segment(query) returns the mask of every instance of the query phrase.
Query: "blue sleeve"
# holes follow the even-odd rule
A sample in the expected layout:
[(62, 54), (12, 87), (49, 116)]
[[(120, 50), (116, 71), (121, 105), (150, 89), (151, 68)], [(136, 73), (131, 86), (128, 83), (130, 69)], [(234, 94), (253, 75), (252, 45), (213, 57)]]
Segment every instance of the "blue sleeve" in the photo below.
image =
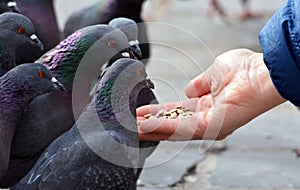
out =
[(300, 106), (300, 0), (288, 0), (286, 4), (271, 18), (261, 31), (259, 36), (264, 58), (264, 61), (270, 71), (270, 75), (275, 86), (281, 96), (288, 100), (296, 106)]

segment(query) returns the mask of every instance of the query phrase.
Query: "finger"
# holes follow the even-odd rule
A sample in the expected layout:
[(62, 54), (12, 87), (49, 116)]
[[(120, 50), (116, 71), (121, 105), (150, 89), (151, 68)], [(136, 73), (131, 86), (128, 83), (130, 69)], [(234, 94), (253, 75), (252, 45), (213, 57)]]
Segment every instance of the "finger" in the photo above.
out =
[[(145, 120), (146, 121), (140, 123), (139, 128), (139, 130), (141, 134), (146, 133), (143, 135), (141, 135), (141, 138), (147, 138), (148, 140), (152, 140), (148, 138), (153, 137), (155, 141), (156, 140), (163, 137), (168, 139), (169, 140), (176, 140), (180, 141), (196, 139), (200, 139), (203, 137), (207, 125), (204, 119), (203, 114), (199, 113), (192, 115), (192, 117), (188, 118), (166, 119), (160, 119), (156, 118)], [(153, 134), (158, 135), (158, 137), (154, 137)]]
[(139, 128), (140, 132), (143, 133), (158, 133), (162, 134), (169, 135), (169, 136), (175, 133), (177, 126), (180, 121), (180, 119), (167, 119), (155, 118), (151, 118), (149, 119), (144, 121), (140, 123)]
[(144, 106), (137, 108), (137, 115), (138, 117), (142, 117), (145, 115), (149, 114), (154, 115), (161, 110), (170, 110), (180, 106), (183, 107), (184, 107), (191, 111), (196, 111), (197, 107), (197, 104), (199, 100), (198, 98), (193, 98), (195, 99), (191, 99), (180, 102), (173, 102), (161, 104), (151, 105)]
[(187, 97), (191, 98), (200, 97), (204, 95), (209, 93), (210, 92), (211, 76), (211, 70), (209, 67), (209, 69), (195, 78), (191, 81), (190, 82), (185, 88), (185, 93)]

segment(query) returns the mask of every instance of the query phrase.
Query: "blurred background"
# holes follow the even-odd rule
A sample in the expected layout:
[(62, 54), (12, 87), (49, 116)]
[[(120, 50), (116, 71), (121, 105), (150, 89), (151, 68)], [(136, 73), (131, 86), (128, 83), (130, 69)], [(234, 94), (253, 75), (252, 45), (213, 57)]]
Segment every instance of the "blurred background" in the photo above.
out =
[[(157, 150), (147, 161), (146, 167), (139, 181), (139, 189), (145, 190), (196, 189), (295, 189), (300, 188), (300, 161), (293, 150), (300, 148), (299, 129), (300, 117), (296, 109), (290, 103), (286, 103), (264, 114), (237, 131), (225, 140), (217, 143), (204, 141), (184, 142), (162, 142)], [(251, 12), (250, 16), (245, 13), (246, 9), (240, 0), (219, 0), (217, 7), (212, 0), (149, 0), (145, 2), (142, 15), (147, 24), (151, 46), (151, 57), (147, 66), (147, 70), (150, 77), (155, 83), (156, 87), (155, 92), (160, 102), (177, 101), (185, 99), (183, 91), (185, 85), (193, 78), (208, 68), (219, 54), (235, 48), (248, 48), (255, 51), (260, 51), (258, 36), (260, 30), (271, 16), (284, 4), (285, 0), (248, 0), (247, 10)], [(62, 28), (67, 18), (75, 11), (97, 2), (97, 0), (57, 0), (55, 4), (60, 27)]]

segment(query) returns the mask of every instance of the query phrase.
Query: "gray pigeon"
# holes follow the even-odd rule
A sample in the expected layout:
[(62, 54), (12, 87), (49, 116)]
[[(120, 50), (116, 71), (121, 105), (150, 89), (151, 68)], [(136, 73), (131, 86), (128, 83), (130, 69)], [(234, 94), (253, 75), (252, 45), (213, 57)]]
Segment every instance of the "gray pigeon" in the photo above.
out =
[(94, 98), (72, 128), (54, 141), (46, 150), (29, 173), (17, 184), (10, 189), (15, 190), (19, 190), (32, 189), (30, 190), (45, 189), (65, 190), (72, 189), (97, 189), (120, 190), (132, 190), (136, 189), (136, 183), (139, 174), (136, 169), (143, 166), (146, 157), (139, 156), (139, 144), (136, 120), (136, 113), (137, 97), (141, 89), (154, 87), (152, 82), (146, 78), (146, 72), (143, 63), (132, 59), (120, 59), (112, 65), (102, 78), (97, 88)]
[[(127, 18), (119, 17), (121, 18), (116, 18), (110, 21), (109, 25), (119, 29), (123, 31), (127, 37), (129, 41), (129, 44), (132, 49), (134, 49), (135, 57), (137, 59), (141, 59), (143, 58), (142, 54), (138, 54), (139, 50), (139, 41), (137, 40), (138, 34), (138, 28), (137, 24), (132, 20)], [(138, 96), (137, 105), (137, 107), (150, 104), (158, 104), (158, 102), (154, 94), (151, 89), (147, 88), (143, 88), (140, 92)], [(141, 141), (139, 144), (141, 149), (140, 154), (146, 157), (150, 155), (155, 149), (159, 142), (155, 141)], [(100, 75), (103, 75), (106, 71), (111, 66), (112, 62), (108, 62), (103, 66), (102, 70), (102, 74)], [(141, 169), (138, 169), (139, 174), (141, 171)]]
[(44, 66), (40, 64), (34, 63), (36, 64), (25, 64), (15, 67), (0, 78), (0, 144), (0, 176), (4, 175), (8, 167), (9, 158), (12, 139), (14, 135), (16, 125), (20, 118), (22, 113), (25, 111), (29, 103), (36, 97), (45, 93), (49, 92), (53, 90), (57, 87), (57, 80), (53, 78), (49, 70)]
[(60, 42), (61, 38), (61, 34), (58, 26), (53, 3), (53, 0), (16, 0), (20, 13), (24, 15), (30, 19), (33, 23), (36, 30), (37, 35), (44, 44), (44, 49), (42, 52), (40, 49), (28, 46), (20, 49), (17, 53), (17, 63), (32, 62), (39, 58), (42, 54), (48, 51), (56, 46)]
[(150, 56), (150, 50), (148, 41), (148, 37), (146, 27), (141, 17), (142, 7), (144, 0), (99, 0), (96, 4), (78, 11), (71, 15), (67, 21), (64, 28), (63, 32), (63, 36), (66, 37), (68, 36), (77, 30), (86, 26), (97, 24), (106, 24), (110, 22), (113, 18), (123, 17), (131, 19), (138, 23), (139, 33), (138, 38), (139, 42), (141, 42), (140, 46), (142, 53), (142, 59), (148, 59)]
[(36, 35), (35, 36), (35, 31), (32, 22), (26, 17), (22, 15), (15, 13), (8, 12), (0, 15), (0, 77), (5, 73), (11, 69), (16, 66), (15, 55), (16, 57), (16, 50), (21, 47), (27, 44), (31, 46), (37, 47), (42, 49), (43, 45)]
[[(23, 114), (16, 130), (12, 145), (11, 159), (8, 171), (0, 180), (0, 186), (5, 187), (9, 187), (17, 182), (30, 170), (41, 154), (53, 140), (72, 127), (75, 121), (73, 112), (79, 115), (86, 105), (90, 102), (89, 91), (93, 80), (96, 80), (103, 64), (113, 56), (114, 60), (120, 54), (127, 53), (128, 41), (124, 33), (119, 30), (107, 25), (97, 25), (84, 28), (76, 32), (63, 41), (53, 49), (41, 57), (38, 61), (48, 67), (51, 72), (66, 88), (67, 92), (53, 92), (47, 93), (33, 100), (28, 107), (26, 113)], [(85, 72), (89, 66), (94, 67), (87, 72)], [(72, 98), (73, 93), (79, 94), (77, 96)], [(79, 81), (81, 75), (84, 80)], [(79, 88), (73, 88), (74, 85)]]
[(0, 0), (0, 14), (1, 14), (5, 12), (14, 12), (18, 13), (19, 11), (18, 6), (17, 8), (17, 3), (13, 0)]

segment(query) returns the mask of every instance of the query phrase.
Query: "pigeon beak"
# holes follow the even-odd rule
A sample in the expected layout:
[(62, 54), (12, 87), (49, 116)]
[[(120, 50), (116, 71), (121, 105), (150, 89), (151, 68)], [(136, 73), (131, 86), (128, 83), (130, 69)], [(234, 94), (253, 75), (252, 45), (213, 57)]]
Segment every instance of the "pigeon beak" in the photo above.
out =
[(154, 89), (155, 87), (154, 83), (149, 79), (146, 79), (146, 86), (149, 88)]
[(17, 6), (17, 3), (14, 1), (9, 1), (7, 4), (7, 5), (12, 12), (19, 13), (20, 12)]
[(40, 48), (40, 50), (44, 50), (44, 45), (43, 44), (35, 34), (32, 34), (30, 37), (31, 41), (32, 39), (32, 44)]
[(134, 56), (139, 60), (143, 59), (142, 58), (142, 52), (139, 46), (138, 42), (137, 40), (136, 44), (130, 46), (132, 51), (133, 51)]
[(63, 84), (62, 84), (54, 77), (52, 77), (51, 81), (53, 82), (54, 86), (54, 88), (60, 91), (62, 91), (66, 92), (67, 91)]

